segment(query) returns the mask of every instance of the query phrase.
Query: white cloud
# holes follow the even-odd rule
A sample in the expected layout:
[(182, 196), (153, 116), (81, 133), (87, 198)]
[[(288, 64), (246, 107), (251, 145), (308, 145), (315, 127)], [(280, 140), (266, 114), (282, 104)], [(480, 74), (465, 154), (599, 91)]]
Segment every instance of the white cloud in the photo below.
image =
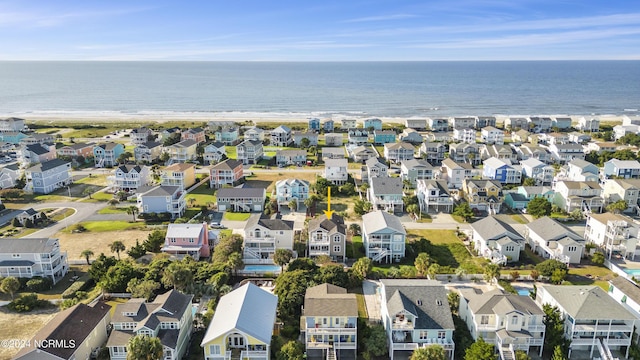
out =
[(389, 21), (406, 19), (419, 17), (417, 15), (411, 14), (392, 14), (390, 15), (385, 15), (365, 17), (349, 19), (341, 22), (346, 23), (351, 23), (370, 22)]

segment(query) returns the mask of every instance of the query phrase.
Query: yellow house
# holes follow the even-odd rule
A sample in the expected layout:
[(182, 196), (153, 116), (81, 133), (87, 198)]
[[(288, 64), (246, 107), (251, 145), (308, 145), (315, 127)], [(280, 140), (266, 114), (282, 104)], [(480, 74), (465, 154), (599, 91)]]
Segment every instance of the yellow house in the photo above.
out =
[(162, 170), (160, 181), (161, 185), (170, 186), (180, 186), (183, 190), (192, 187), (196, 182), (196, 168), (195, 164), (187, 163), (175, 163), (169, 166), (168, 166)]
[(504, 199), (501, 185), (498, 181), (490, 180), (477, 180), (465, 179), (462, 188), (465, 200), (469, 203), (470, 207), (479, 211), (485, 211), (490, 214), (494, 214), (499, 213), (502, 203)]
[(270, 293), (251, 283), (250, 282), (222, 297), (215, 311), (214, 316), (201, 343), (204, 350), (204, 359), (226, 360), (235, 359), (268, 360), (270, 356), (270, 344), (276, 317), (277, 297)]

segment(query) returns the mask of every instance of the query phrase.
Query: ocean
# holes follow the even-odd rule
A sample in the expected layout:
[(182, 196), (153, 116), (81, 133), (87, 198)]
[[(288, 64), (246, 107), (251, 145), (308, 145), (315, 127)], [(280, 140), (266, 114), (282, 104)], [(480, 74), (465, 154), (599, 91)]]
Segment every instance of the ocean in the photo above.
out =
[(585, 115), (635, 113), (640, 106), (640, 61), (516, 61), (494, 62), (54, 62), (0, 62), (0, 116), (37, 114), (63, 116), (67, 114), (141, 114), (150, 116), (166, 114), (263, 113), (272, 115), (329, 116), (335, 114), (360, 116), (401, 117), (426, 117), (469, 115), (558, 114)]

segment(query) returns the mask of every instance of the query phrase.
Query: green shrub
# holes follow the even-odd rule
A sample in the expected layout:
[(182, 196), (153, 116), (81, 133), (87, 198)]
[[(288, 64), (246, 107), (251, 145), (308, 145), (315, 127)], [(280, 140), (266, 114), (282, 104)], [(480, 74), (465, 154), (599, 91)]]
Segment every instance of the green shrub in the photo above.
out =
[(35, 309), (39, 308), (43, 308), (48, 306), (51, 304), (45, 300), (38, 300), (37, 296), (34, 292), (30, 294), (26, 294), (8, 304), (7, 307), (11, 310), (17, 312), (28, 312)]
[(94, 281), (90, 279), (88, 274), (85, 274), (65, 290), (62, 295), (62, 299), (69, 299), (77, 297), (77, 292), (87, 289)]
[(59, 303), (58, 305), (61, 310), (64, 310), (69, 308), (77, 304), (80, 301), (76, 298), (72, 298), (74, 299), (66, 299)]
[(38, 292), (50, 289), (53, 284), (51, 279), (47, 278), (37, 277), (33, 277), (26, 282), (26, 290), (34, 292)]

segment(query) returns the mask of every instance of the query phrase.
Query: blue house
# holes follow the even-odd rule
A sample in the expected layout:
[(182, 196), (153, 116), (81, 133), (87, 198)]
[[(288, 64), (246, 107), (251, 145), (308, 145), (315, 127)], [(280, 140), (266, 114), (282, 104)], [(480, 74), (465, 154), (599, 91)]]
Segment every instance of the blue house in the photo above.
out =
[(95, 145), (93, 149), (95, 167), (101, 168), (104, 167), (112, 167), (118, 164), (118, 159), (121, 154), (125, 152), (123, 144), (118, 143), (111, 142)]
[(604, 174), (608, 177), (614, 176), (620, 178), (628, 179), (633, 178), (640, 178), (640, 163), (636, 160), (624, 160), (612, 159), (604, 163)]
[(519, 186), (516, 191), (512, 191), (505, 194), (505, 198), (504, 203), (512, 209), (522, 209), (526, 208), (529, 202), (533, 199), (537, 197), (543, 197), (551, 202), (553, 201), (555, 192), (553, 191), (551, 187), (545, 186)]
[(330, 120), (325, 121), (323, 125), (323, 127), (324, 131), (330, 133), (334, 131), (334, 120), (328, 119)]
[(226, 145), (235, 145), (240, 141), (239, 135), (239, 131), (238, 127), (234, 126), (228, 127), (222, 127), (218, 129), (214, 132), (215, 140), (216, 142), (220, 142)]
[(20, 132), (3, 132), (1, 133), (0, 134), (0, 142), (4, 142), (12, 144), (19, 144), (22, 139), (27, 137), (28, 136)]
[(320, 129), (320, 119), (316, 118), (310, 118), (308, 122), (308, 130), (311, 131), (319, 131)]
[(392, 143), (396, 142), (396, 134), (394, 131), (390, 130), (375, 130), (374, 133), (374, 144), (379, 145), (381, 145), (387, 143)]
[(382, 120), (381, 120), (377, 118), (372, 118), (368, 119), (365, 119), (364, 122), (363, 128), (366, 129), (381, 130), (382, 128)]
[(522, 171), (520, 167), (512, 166), (510, 160), (506, 159), (500, 159), (493, 157), (484, 161), (483, 176), (488, 179), (496, 180), (503, 184), (520, 184), (522, 176)]

